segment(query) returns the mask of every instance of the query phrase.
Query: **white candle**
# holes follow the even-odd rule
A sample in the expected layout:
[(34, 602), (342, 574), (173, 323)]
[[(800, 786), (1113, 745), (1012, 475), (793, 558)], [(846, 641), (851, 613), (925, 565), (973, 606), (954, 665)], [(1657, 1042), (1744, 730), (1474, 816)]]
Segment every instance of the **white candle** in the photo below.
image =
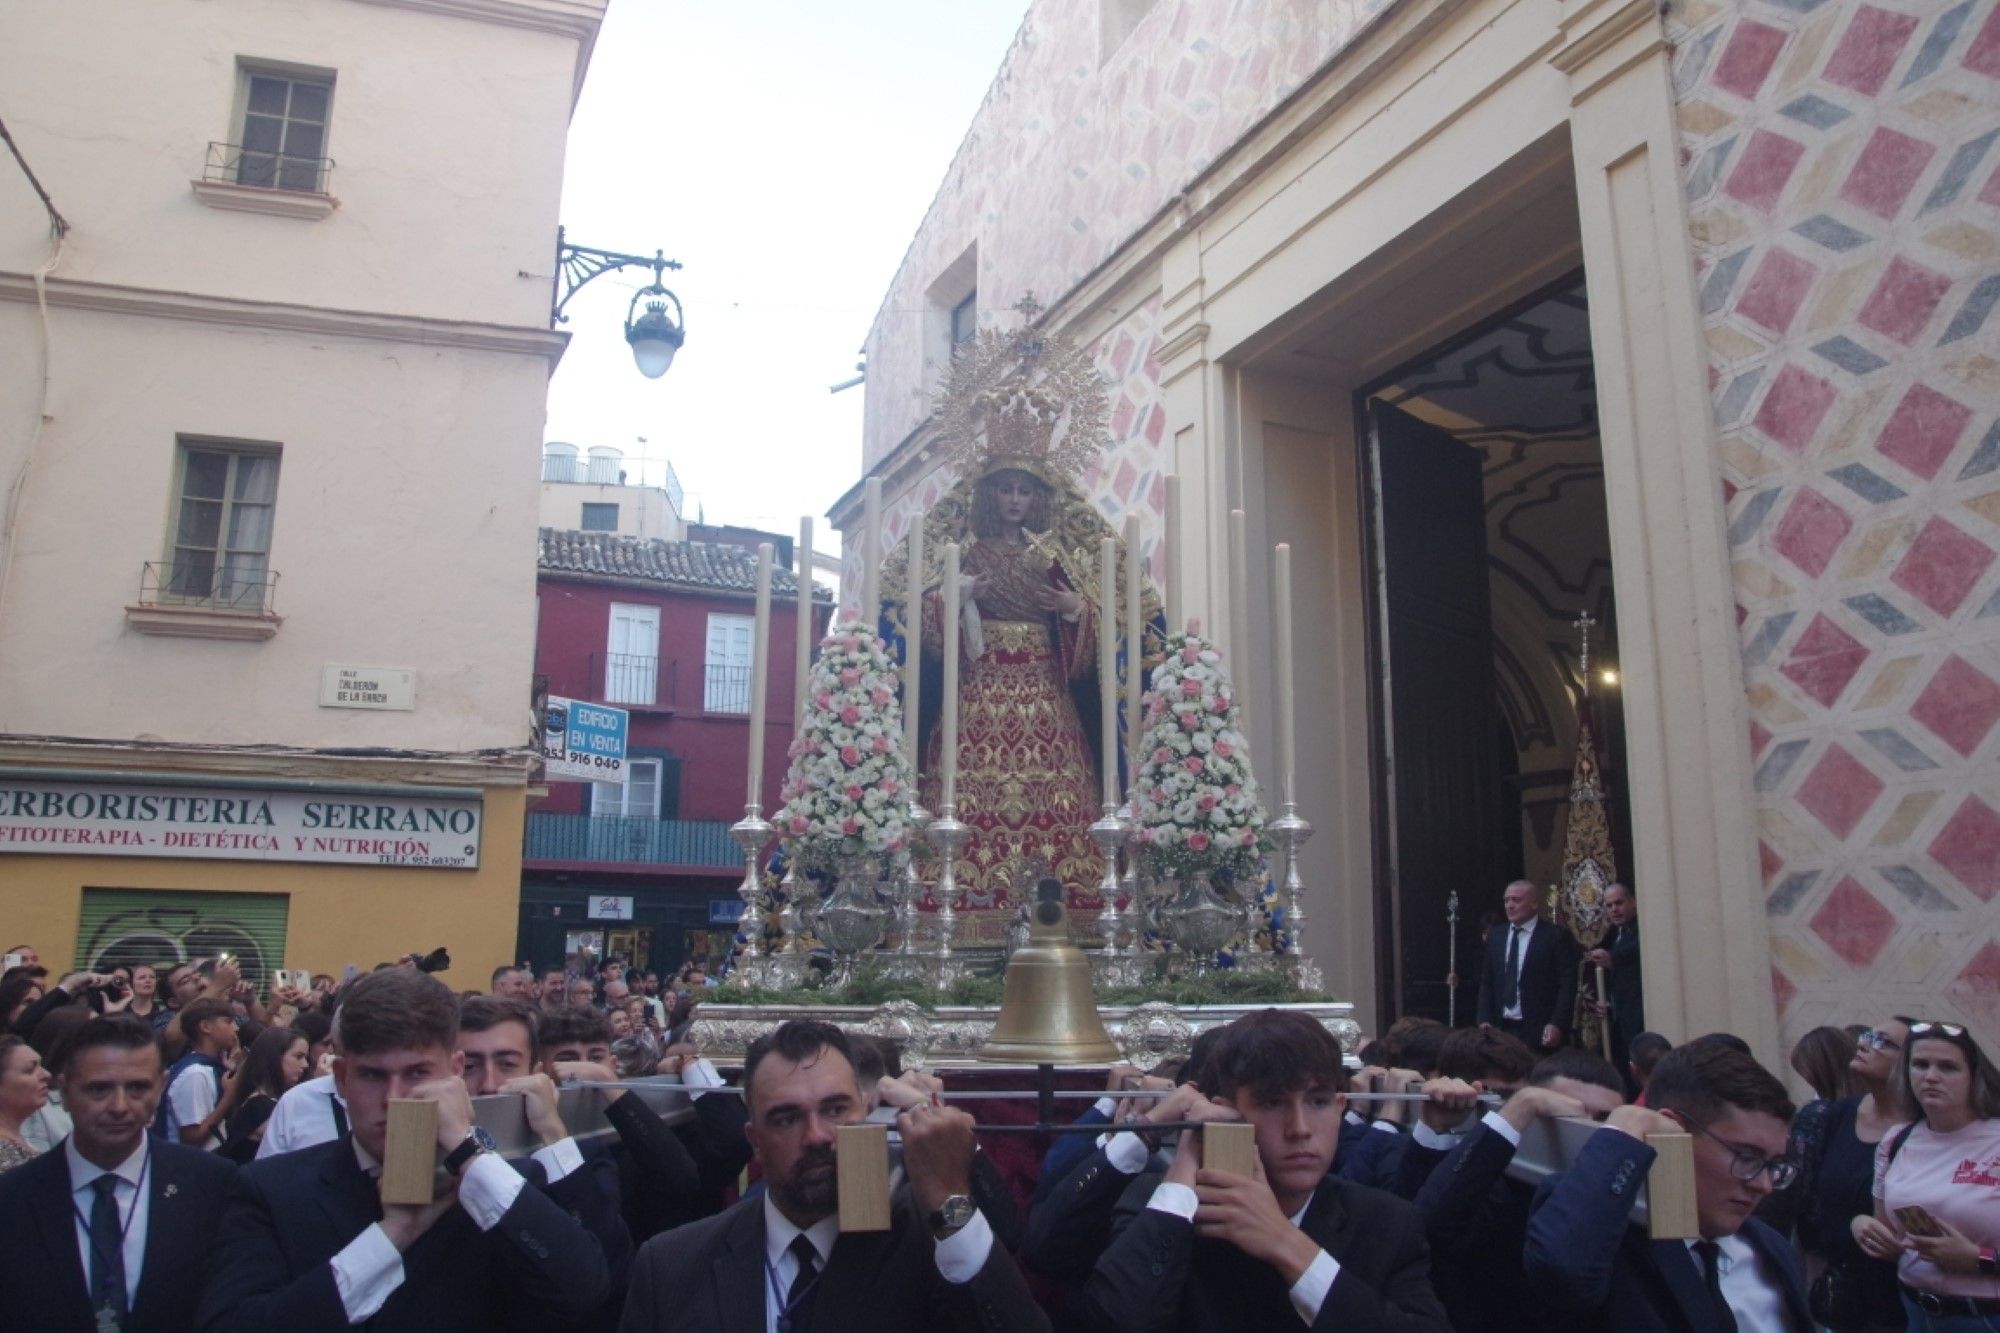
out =
[(863, 563), (860, 619), (870, 634), (876, 631), (879, 615), (879, 568), (881, 561), (881, 508), (882, 484), (879, 478), (871, 477), (865, 481), (861, 557)]
[(1288, 807), (1295, 803), (1295, 693), (1291, 583), (1291, 551), (1288, 543), (1279, 543), (1275, 549), (1274, 586), (1275, 649), (1277, 660), (1277, 732), (1280, 802)]
[(1118, 798), (1117, 775), (1117, 732), (1115, 647), (1117, 638), (1118, 604), (1116, 581), (1117, 561), (1116, 538), (1104, 536), (1100, 539), (1099, 594), (1096, 621), (1099, 652), (1099, 686), (1101, 718), (1102, 800), (1107, 806), (1116, 804)]
[(1141, 696), (1144, 683), (1141, 596), (1142, 581), (1139, 552), (1140, 524), (1136, 515), (1127, 516), (1124, 532), (1126, 582), (1124, 628), (1127, 673), (1125, 704), (1128, 785), (1136, 781), (1139, 765), (1139, 744), (1142, 732)]
[(1231, 675), (1240, 712), (1239, 727), (1247, 731), (1248, 724), (1249, 670), (1247, 649), (1249, 636), (1247, 516), (1243, 509), (1237, 508), (1229, 512), (1230, 561), (1229, 652), (1233, 669)]
[(767, 713), (767, 686), (771, 612), (770, 602), (773, 544), (759, 543), (753, 644), (747, 804), (760, 805)]
[(924, 513), (919, 505), (911, 520), (906, 598), (905, 648), (903, 667), (903, 719), (905, 754), (912, 782), (916, 779), (920, 767), (919, 730), (922, 638), (924, 538), (923, 533)]
[(794, 682), (795, 719), (803, 717), (807, 699), (814, 633), (812, 561), (813, 547), (813, 518), (801, 517), (795, 563), (797, 585)]
[(944, 547), (942, 596), (943, 604), (942, 624), (943, 672), (941, 707), (942, 805), (946, 810), (954, 809), (958, 760), (958, 728), (960, 619), (960, 547), (955, 541)]
[(1177, 474), (1169, 474), (1165, 479), (1165, 505), (1163, 519), (1162, 568), (1161, 583), (1167, 631), (1170, 635), (1182, 633), (1186, 627), (1180, 617), (1179, 558), (1179, 536), (1180, 480)]

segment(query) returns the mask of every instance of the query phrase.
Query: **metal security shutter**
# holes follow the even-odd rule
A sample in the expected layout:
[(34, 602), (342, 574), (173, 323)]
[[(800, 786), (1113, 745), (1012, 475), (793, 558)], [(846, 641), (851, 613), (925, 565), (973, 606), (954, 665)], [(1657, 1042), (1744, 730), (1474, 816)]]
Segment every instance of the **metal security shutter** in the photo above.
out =
[(161, 966), (200, 960), (227, 950), (241, 961), (243, 978), (264, 991), (271, 970), (284, 965), (289, 898), (286, 894), (270, 894), (85, 888), (82, 897), (77, 956), (79, 966), (99, 971), (140, 962)]

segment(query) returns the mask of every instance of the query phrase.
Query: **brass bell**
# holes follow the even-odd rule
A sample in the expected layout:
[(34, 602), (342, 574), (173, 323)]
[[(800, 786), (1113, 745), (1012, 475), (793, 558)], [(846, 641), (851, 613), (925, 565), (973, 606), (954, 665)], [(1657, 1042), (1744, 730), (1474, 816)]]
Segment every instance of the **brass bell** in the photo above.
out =
[(1006, 967), (1002, 1004), (990, 1037), (977, 1051), (978, 1060), (995, 1063), (1074, 1066), (1117, 1062), (1123, 1055), (1106, 1031), (1095, 1002), (1089, 961), (1070, 940), (1059, 881), (1045, 880), (1038, 886), (1027, 941), (1015, 950)]

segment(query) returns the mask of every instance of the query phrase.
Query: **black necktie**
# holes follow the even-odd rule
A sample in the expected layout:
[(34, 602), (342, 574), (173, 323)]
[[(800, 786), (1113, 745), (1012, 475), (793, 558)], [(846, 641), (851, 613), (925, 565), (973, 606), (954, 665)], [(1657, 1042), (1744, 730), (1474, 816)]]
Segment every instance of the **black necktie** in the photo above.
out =
[(1713, 1240), (1696, 1241), (1693, 1247), (1700, 1259), (1704, 1272), (1704, 1282), (1709, 1300), (1715, 1313), (1718, 1328), (1728, 1333), (1735, 1333), (1737, 1324), (1733, 1313), (1722, 1293), (1719, 1261), (1720, 1255), (1719, 1247)]
[(1519, 996), (1519, 973), (1522, 926), (1511, 926), (1505, 964), (1505, 983), (1502, 1001), (1503, 1011), (1517, 1007)]
[(785, 1306), (778, 1321), (779, 1333), (800, 1333), (808, 1327), (819, 1268), (818, 1253), (807, 1236), (801, 1233), (790, 1243), (789, 1250), (797, 1262), (798, 1270), (787, 1292)]
[(115, 1317), (122, 1317), (126, 1309), (125, 1278), (121, 1219), (116, 1197), (117, 1176), (105, 1173), (91, 1183), (95, 1194), (90, 1219), (91, 1263), (90, 1292), (93, 1309), (100, 1311), (110, 1310)]

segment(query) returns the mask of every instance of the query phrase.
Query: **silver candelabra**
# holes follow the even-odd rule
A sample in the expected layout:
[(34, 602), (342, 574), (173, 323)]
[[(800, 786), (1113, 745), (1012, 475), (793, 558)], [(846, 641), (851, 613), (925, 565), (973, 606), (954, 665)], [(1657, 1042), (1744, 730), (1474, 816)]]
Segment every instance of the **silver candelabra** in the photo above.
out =
[(1283, 951), (1285, 956), (1296, 958), (1302, 955), (1300, 940), (1304, 916), (1302, 904), (1304, 888), (1299, 866), (1299, 850), (1314, 833), (1313, 825), (1298, 814), (1294, 802), (1287, 801), (1282, 805), (1279, 817), (1268, 824), (1265, 829), (1277, 845), (1281, 867), (1281, 901), (1283, 905), (1287, 942)]
[[(773, 826), (761, 817), (761, 804), (752, 801), (746, 805), (744, 818), (729, 828), (730, 836), (744, 852), (746, 869), (744, 878), (737, 891), (744, 904), (744, 910), (738, 921), (739, 930), (745, 937), (741, 962), (753, 965), (762, 955), (763, 915), (759, 906), (762, 887), (759, 869), (763, 854), (775, 834)], [(757, 980), (753, 976), (758, 970), (754, 965), (742, 968), (746, 980)]]
[(957, 927), (956, 913), (959, 891), (956, 881), (956, 863), (959, 852), (971, 836), (972, 830), (957, 819), (955, 802), (946, 801), (926, 828), (926, 839), (939, 858), (940, 866), (936, 889), (938, 908), (935, 925), (937, 938), (933, 956), (936, 961), (936, 984), (940, 990), (949, 985), (955, 965), (952, 956)]

